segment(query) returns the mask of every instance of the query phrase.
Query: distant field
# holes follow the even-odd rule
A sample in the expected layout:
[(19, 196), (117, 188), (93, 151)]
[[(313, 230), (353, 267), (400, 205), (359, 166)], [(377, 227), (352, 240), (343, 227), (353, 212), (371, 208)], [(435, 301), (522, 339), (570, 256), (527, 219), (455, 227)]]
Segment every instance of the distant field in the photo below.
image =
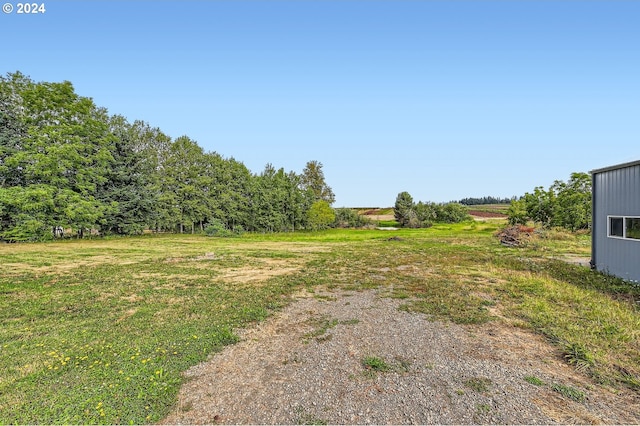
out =
[(374, 222), (379, 226), (390, 226), (392, 227), (400, 225), (395, 221), (394, 210), (391, 206), (387, 208), (360, 208), (355, 210), (360, 214), (365, 216)]
[(498, 218), (503, 218), (507, 216), (508, 209), (511, 204), (489, 204), (485, 205), (472, 205), (468, 206), (469, 212), (472, 216), (491, 218), (493, 217)]
[(0, 424), (72, 423), (95, 424), (155, 423), (164, 417), (175, 403), (183, 372), (237, 339), (234, 330), (261, 321), (290, 302), (295, 291), (320, 287), (351, 290), (377, 288), (405, 301), (403, 309), (422, 313), (429, 318), (465, 324), (499, 321), (537, 331), (555, 343), (564, 360), (592, 377), (598, 383), (633, 389), (640, 395), (640, 289), (557, 259), (590, 256), (589, 236), (557, 232), (539, 236), (524, 248), (503, 248), (494, 236), (502, 221), (489, 221), (390, 231), (366, 230), (331, 230), (313, 233), (249, 234), (239, 238), (222, 239), (193, 235), (160, 235), (94, 240), (73, 240), (53, 243), (0, 245)]
[(393, 216), (394, 212), (394, 208), (390, 207), (386, 207), (388, 208), (355, 208), (355, 209), (358, 213), (359, 214), (368, 216), (391, 215)]
[[(506, 218), (509, 204), (489, 204), (485, 205), (475, 205), (467, 206), (470, 215), (479, 218)], [(377, 222), (386, 222), (387, 225), (394, 221), (394, 210), (391, 206), (386, 208), (359, 208), (355, 209), (359, 214), (364, 215)]]

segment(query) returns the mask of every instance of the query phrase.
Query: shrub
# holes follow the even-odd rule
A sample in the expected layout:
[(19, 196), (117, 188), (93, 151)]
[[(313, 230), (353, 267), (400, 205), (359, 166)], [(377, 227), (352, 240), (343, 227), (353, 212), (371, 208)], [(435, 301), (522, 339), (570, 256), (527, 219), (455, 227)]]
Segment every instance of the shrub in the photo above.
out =
[(451, 223), (457, 223), (462, 222), (470, 218), (467, 207), (461, 204), (457, 203), (446, 203), (448, 204), (439, 205), (436, 212), (436, 220), (440, 222)]
[(334, 210), (335, 212), (335, 219), (331, 227), (338, 228), (354, 228), (363, 227), (367, 225), (371, 224), (371, 220), (362, 215), (358, 214), (355, 210), (348, 208), (338, 208)]
[(470, 219), (467, 207), (461, 204), (453, 202), (444, 204), (437, 204), (430, 202), (424, 203), (422, 202), (414, 203), (411, 195), (407, 192), (402, 192), (397, 195), (394, 210), (394, 217), (401, 226), (411, 228), (427, 228), (432, 226), (433, 222), (458, 223)]
[(53, 235), (50, 228), (41, 221), (33, 218), (25, 214), (19, 214), (15, 226), (12, 227), (0, 233), (0, 240), (5, 240), (11, 242), (28, 242), (43, 241), (52, 239)]
[(236, 235), (233, 231), (227, 229), (223, 222), (218, 219), (213, 219), (207, 226), (204, 231), (207, 236), (214, 237), (230, 237)]
[(513, 200), (510, 205), (507, 211), (509, 225), (526, 225), (529, 219), (526, 207), (523, 200)]
[(428, 203), (418, 202), (415, 206), (414, 210), (421, 227), (427, 228), (432, 226), (433, 222), (437, 217), (437, 209), (435, 203)]
[(335, 215), (334, 210), (330, 207), (329, 203), (323, 200), (321, 200), (313, 203), (307, 213), (308, 222), (311, 229), (314, 230), (324, 229), (326, 228), (335, 221)]

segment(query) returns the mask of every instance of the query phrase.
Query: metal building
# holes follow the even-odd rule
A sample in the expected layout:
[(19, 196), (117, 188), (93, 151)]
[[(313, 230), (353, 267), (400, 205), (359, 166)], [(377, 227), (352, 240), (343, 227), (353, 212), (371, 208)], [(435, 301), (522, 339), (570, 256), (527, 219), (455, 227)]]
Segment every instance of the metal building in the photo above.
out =
[(591, 265), (596, 269), (631, 281), (640, 282), (640, 160), (591, 171), (592, 177), (592, 252)]

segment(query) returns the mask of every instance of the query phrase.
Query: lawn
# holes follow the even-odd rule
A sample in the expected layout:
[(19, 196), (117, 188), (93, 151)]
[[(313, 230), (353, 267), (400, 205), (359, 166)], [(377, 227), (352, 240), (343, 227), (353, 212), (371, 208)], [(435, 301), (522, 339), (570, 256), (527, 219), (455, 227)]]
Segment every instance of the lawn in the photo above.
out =
[(566, 361), (605, 385), (629, 387), (640, 393), (640, 290), (617, 280), (556, 259), (568, 256), (589, 257), (589, 236), (548, 231), (524, 248), (505, 248), (492, 236), (503, 221), (489, 221), (437, 226), (427, 229), (389, 231), (367, 230), (332, 230), (313, 233), (253, 234), (227, 239), (185, 235), (162, 235), (35, 244), (0, 245), (0, 423), (152, 423), (164, 418), (175, 401), (184, 370), (237, 340), (234, 330), (260, 321), (291, 301), (297, 289), (321, 286), (354, 290), (378, 287), (386, 296), (403, 299), (404, 310), (420, 312), (431, 318), (465, 324), (503, 321), (544, 334), (562, 351)]

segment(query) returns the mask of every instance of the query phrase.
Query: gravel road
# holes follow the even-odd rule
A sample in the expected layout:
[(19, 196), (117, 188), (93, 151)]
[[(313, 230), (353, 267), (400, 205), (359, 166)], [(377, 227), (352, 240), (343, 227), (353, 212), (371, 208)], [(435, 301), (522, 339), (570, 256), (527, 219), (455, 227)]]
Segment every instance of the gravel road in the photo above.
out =
[[(303, 294), (283, 311), (255, 327), (240, 331), (241, 341), (186, 372), (187, 381), (179, 394), (179, 402), (164, 424), (551, 424), (640, 424), (640, 396), (625, 390), (612, 391), (598, 385), (563, 362), (559, 352), (540, 336), (497, 320), (483, 325), (465, 326), (431, 321), (424, 315), (397, 310), (403, 301), (386, 298), (374, 290), (358, 292), (331, 292)], [(555, 383), (583, 392), (585, 400), (577, 402), (552, 389)], [(365, 367), (362, 360), (368, 360), (369, 364), (382, 362), (383, 371)], [(537, 385), (529, 383), (524, 377), (535, 377), (544, 383)]]

